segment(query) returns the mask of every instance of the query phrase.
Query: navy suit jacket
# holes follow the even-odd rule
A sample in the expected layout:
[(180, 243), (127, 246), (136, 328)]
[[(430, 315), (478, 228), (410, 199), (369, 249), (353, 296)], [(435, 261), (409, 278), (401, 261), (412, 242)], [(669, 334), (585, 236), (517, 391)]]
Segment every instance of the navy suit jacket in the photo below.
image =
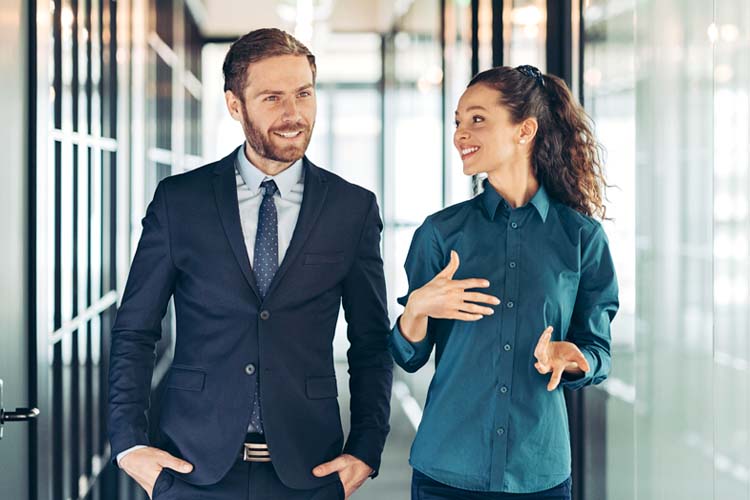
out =
[[(154, 445), (194, 464), (194, 471), (180, 477), (191, 484), (213, 484), (220, 480), (238, 459), (250, 417), (251, 405), (259, 378), (264, 429), (276, 472), (286, 486), (302, 489), (316, 488), (336, 480), (335, 475), (316, 479), (311, 469), (345, 452), (361, 459), (377, 471), (389, 426), (392, 361), (387, 344), (389, 328), (380, 241), (382, 223), (374, 194), (304, 160), (305, 175), (303, 201), (290, 246), (264, 300), (260, 298), (242, 235), (235, 178), (236, 150), (221, 161), (160, 181), (143, 222), (143, 230), (112, 332), (109, 377), (109, 434), (113, 456), (135, 445)], [(171, 296), (175, 298), (176, 340), (173, 362), (167, 375), (158, 432), (160, 442), (148, 443), (147, 418), (156, 342), (161, 338), (161, 323)], [(348, 327), (351, 406), (351, 429), (345, 445), (340, 421), (332, 342), (342, 299)]]

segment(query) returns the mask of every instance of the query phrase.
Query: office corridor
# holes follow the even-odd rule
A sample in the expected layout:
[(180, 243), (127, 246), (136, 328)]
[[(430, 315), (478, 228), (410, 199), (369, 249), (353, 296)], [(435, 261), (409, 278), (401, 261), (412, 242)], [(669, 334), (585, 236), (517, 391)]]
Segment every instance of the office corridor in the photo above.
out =
[[(607, 212), (599, 223), (608, 241), (619, 284), (619, 310), (611, 326), (612, 370), (603, 384), (564, 393), (572, 455), (573, 500), (750, 500), (750, 56), (750, 0), (0, 0), (0, 108), (2, 112), (0, 193), (0, 500), (146, 500), (147, 494), (113, 463), (107, 428), (111, 334), (149, 203), (160, 181), (224, 157), (246, 140), (244, 130), (227, 110), (222, 63), (232, 43), (251, 30), (273, 26), (293, 34), (315, 54), (315, 125), (306, 154), (312, 162), (374, 193), (383, 225), (380, 243), (391, 324), (403, 310), (397, 301), (408, 289), (404, 265), (413, 234), (429, 215), (481, 194), (485, 174), (465, 175), (463, 161), (453, 142), (459, 100), (473, 76), (492, 67), (530, 65), (565, 82), (592, 122), (592, 129), (603, 150)], [(408, 457), (433, 372), (433, 360), (413, 375), (395, 368), (390, 431), (378, 479), (366, 482), (354, 500), (408, 500), (411, 474)], [(177, 341), (177, 315), (172, 301), (162, 319), (151, 386), (150, 432), (155, 434)], [(333, 342), (344, 431), (349, 426), (346, 324), (341, 313)]]

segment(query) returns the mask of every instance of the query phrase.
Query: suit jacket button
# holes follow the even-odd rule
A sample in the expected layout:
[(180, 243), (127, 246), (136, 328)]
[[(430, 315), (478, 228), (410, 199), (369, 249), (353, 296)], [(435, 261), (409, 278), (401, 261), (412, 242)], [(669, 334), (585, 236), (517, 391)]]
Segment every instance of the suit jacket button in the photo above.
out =
[(246, 365), (245, 369), (245, 373), (248, 375), (252, 376), (256, 372), (256, 368), (254, 364), (253, 363), (249, 363), (251, 364)]
[(267, 320), (270, 318), (270, 314), (269, 311), (265, 310), (262, 310), (260, 314), (260, 318), (263, 320)]

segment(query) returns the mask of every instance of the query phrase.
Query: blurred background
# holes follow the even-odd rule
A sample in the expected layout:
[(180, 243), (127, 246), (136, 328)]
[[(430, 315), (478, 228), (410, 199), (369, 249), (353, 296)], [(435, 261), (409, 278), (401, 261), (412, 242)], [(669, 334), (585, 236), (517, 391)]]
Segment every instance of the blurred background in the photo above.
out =
[[(104, 424), (109, 333), (141, 227), (140, 221), (159, 179), (223, 157), (243, 141), (241, 129), (224, 110), (221, 64), (230, 42), (252, 29), (273, 26), (291, 31), (318, 56), (318, 120), (308, 154), (313, 161), (377, 193), (384, 223), (383, 252), (392, 321), (401, 311), (394, 299), (407, 291), (403, 263), (414, 230), (428, 214), (477, 194), (478, 180), (465, 177), (451, 142), (455, 104), (472, 75), (491, 66), (531, 64), (564, 78), (596, 123), (596, 133), (606, 149), (606, 174), (610, 183), (606, 229), (616, 261), (621, 290), (621, 309), (613, 325), (613, 372), (605, 384), (567, 395), (570, 416), (575, 500), (750, 500), (750, 407), (748, 403), (750, 344), (750, 214), (750, 4), (745, 0), (148, 0), (0, 0), (0, 109), (2, 113), (0, 195), (0, 408), (38, 407), (41, 415), (27, 422), (4, 422), (0, 450), (0, 499), (133, 499), (147, 496), (111, 464)], [(408, 455), (432, 372), (430, 364), (414, 375), (395, 372), (392, 425), (380, 476), (354, 495), (354, 499), (409, 499)], [(175, 335), (171, 310), (165, 318), (154, 379), (152, 420), (158, 419), (161, 382), (169, 365)], [(335, 343), (342, 414), (348, 424), (345, 326), (342, 319)]]

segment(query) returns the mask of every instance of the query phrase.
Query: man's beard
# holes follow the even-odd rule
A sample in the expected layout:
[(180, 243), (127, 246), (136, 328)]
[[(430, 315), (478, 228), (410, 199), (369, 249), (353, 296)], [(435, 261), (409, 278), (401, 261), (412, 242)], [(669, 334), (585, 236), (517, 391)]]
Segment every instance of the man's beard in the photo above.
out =
[[(312, 126), (309, 127), (303, 123), (298, 123), (292, 126), (270, 130), (267, 135), (259, 128), (257, 128), (248, 115), (245, 106), (242, 107), (243, 119), (243, 129), (249, 145), (256, 153), (262, 157), (273, 161), (282, 162), (294, 162), (302, 158), (308, 146), (311, 139)], [(269, 135), (274, 132), (296, 131), (300, 129), (305, 138), (303, 146), (292, 144), (284, 146), (279, 146), (273, 143)]]

